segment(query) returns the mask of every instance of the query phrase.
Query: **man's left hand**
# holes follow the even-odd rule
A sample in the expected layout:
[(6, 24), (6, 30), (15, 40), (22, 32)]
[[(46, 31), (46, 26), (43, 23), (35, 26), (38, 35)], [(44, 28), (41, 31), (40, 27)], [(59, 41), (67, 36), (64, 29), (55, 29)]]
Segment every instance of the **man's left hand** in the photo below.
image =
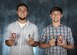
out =
[(30, 45), (34, 44), (34, 40), (31, 38), (29, 38), (28, 43)]

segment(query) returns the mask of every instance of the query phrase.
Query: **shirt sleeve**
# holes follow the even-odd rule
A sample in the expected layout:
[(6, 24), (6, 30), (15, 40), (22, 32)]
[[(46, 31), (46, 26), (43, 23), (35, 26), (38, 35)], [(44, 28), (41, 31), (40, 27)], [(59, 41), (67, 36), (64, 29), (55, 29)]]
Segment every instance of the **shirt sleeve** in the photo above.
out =
[(34, 41), (39, 41), (39, 35), (37, 26), (34, 26), (34, 31), (33, 29), (34, 33)]
[(11, 35), (10, 28), (11, 27), (8, 27), (6, 33), (6, 40), (9, 40)]
[(69, 44), (73, 44), (74, 46), (74, 41), (71, 29), (69, 27), (68, 30), (68, 36), (67, 41)]
[(8, 27), (10, 26), (6, 27), (4, 35), (4, 40), (9, 40), (11, 35), (10, 29), (9, 28), (11, 27)]
[(43, 29), (40, 40), (40, 42), (44, 42), (45, 44), (46, 40), (46, 29)]
[(5, 41), (10, 39), (10, 34), (11, 36), (9, 29), (9, 27), (5, 27), (5, 29), (3, 35), (3, 45), (6, 46)]

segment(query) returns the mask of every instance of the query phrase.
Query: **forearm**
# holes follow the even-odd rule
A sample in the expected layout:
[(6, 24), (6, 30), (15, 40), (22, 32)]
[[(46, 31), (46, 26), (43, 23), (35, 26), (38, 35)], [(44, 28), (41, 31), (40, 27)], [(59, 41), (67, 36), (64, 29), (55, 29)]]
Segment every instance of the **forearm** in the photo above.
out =
[(39, 42), (36, 41), (30, 46), (35, 47), (39, 45)]
[(66, 49), (73, 49), (74, 47), (74, 45), (70, 44), (66, 45), (61, 46)]
[(8, 46), (12, 46), (16, 43), (13, 43), (16, 41), (10, 40), (5, 40), (5, 44)]
[(48, 43), (40, 43), (39, 46), (41, 48), (48, 48), (52, 46)]

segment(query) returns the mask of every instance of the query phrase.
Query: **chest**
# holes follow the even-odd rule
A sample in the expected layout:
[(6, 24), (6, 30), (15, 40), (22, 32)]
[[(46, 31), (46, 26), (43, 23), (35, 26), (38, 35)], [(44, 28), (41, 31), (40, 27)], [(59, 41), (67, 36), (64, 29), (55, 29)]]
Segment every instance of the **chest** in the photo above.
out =
[(61, 27), (55, 28), (51, 27), (46, 30), (47, 39), (51, 39), (55, 38), (56, 39), (61, 35), (62, 35), (64, 40), (66, 40), (68, 36), (68, 29), (63, 27)]
[(13, 33), (15, 33), (18, 40), (19, 39), (28, 39), (29, 38), (29, 34), (33, 39), (34, 31), (33, 33), (33, 28), (32, 28), (28, 26), (26, 26), (21, 29), (20, 27), (16, 26), (15, 28), (14, 26), (10, 32)]

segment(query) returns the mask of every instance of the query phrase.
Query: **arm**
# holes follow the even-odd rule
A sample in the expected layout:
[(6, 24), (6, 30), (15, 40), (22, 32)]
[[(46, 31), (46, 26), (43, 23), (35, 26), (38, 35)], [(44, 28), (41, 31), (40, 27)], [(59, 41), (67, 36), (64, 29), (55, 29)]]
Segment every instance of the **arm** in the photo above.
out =
[(38, 30), (37, 26), (34, 26), (33, 29), (33, 36), (34, 38), (29, 37), (29, 39), (28, 44), (33, 47), (35, 47), (39, 45), (39, 44), (38, 40), (39, 42), (38, 38), (39, 40)]
[(42, 48), (48, 48), (52, 46), (48, 43), (43, 43), (43, 42), (39, 44), (39, 47)]
[(34, 42), (34, 43), (30, 45), (33, 47), (35, 47), (39, 45), (39, 42), (35, 41)]
[(38, 27), (36, 26), (34, 26), (34, 31), (33, 29), (34, 33), (34, 44), (33, 42), (32, 46), (35, 47), (39, 45), (39, 38)]
[[(74, 41), (72, 35), (71, 29), (69, 27), (67, 32), (69, 33), (67, 34), (67, 41), (66, 42), (63, 40), (63, 42), (62, 43), (58, 40), (58, 45), (60, 46), (67, 49), (73, 49), (74, 48)], [(66, 43), (67, 42), (67, 43)]]
[(72, 44), (67, 44), (64, 42), (60, 43), (62, 42), (58, 41), (58, 46), (60, 46), (66, 49), (73, 49), (74, 47), (74, 45)]
[(33, 47), (35, 47), (39, 45), (39, 42), (37, 41), (35, 41), (31, 38), (29, 38), (28, 44)]
[(11, 32), (10, 31), (10, 27), (8, 25), (7, 30), (7, 31), (5, 35), (6, 35), (5, 40), (6, 41), (4, 41), (7, 46), (12, 46), (14, 42), (12, 41), (14, 40), (10, 40)]
[(70, 44), (66, 45), (64, 45), (61, 47), (68, 49), (73, 49), (74, 47), (74, 45)]
[(16, 34), (12, 33), (10, 39), (9, 40), (5, 40), (5, 44), (8, 46), (12, 46), (16, 44), (15, 42)]
[(40, 43), (40, 47), (43, 48), (48, 48), (54, 46), (55, 46), (55, 39), (51, 39), (51, 41), (50, 39), (48, 43), (42, 43), (44, 42)]
[(74, 41), (71, 29), (69, 27), (68, 30), (68, 34), (67, 43), (68, 41), (67, 45), (63, 46), (66, 47), (68, 49), (73, 49), (74, 47)]
[(11, 33), (10, 31), (10, 27), (7, 28), (6, 37), (7, 35), (5, 42), (6, 45), (8, 46), (12, 46), (16, 44), (15, 42), (16, 34), (15, 33)]
[(42, 35), (41, 35), (39, 47), (42, 48), (47, 48), (51, 47), (55, 45), (55, 43), (54, 39), (48, 40), (46, 39), (48, 38), (47, 33), (47, 29), (43, 29)]
[(16, 43), (12, 40), (5, 40), (5, 44), (8, 46), (12, 46)]

